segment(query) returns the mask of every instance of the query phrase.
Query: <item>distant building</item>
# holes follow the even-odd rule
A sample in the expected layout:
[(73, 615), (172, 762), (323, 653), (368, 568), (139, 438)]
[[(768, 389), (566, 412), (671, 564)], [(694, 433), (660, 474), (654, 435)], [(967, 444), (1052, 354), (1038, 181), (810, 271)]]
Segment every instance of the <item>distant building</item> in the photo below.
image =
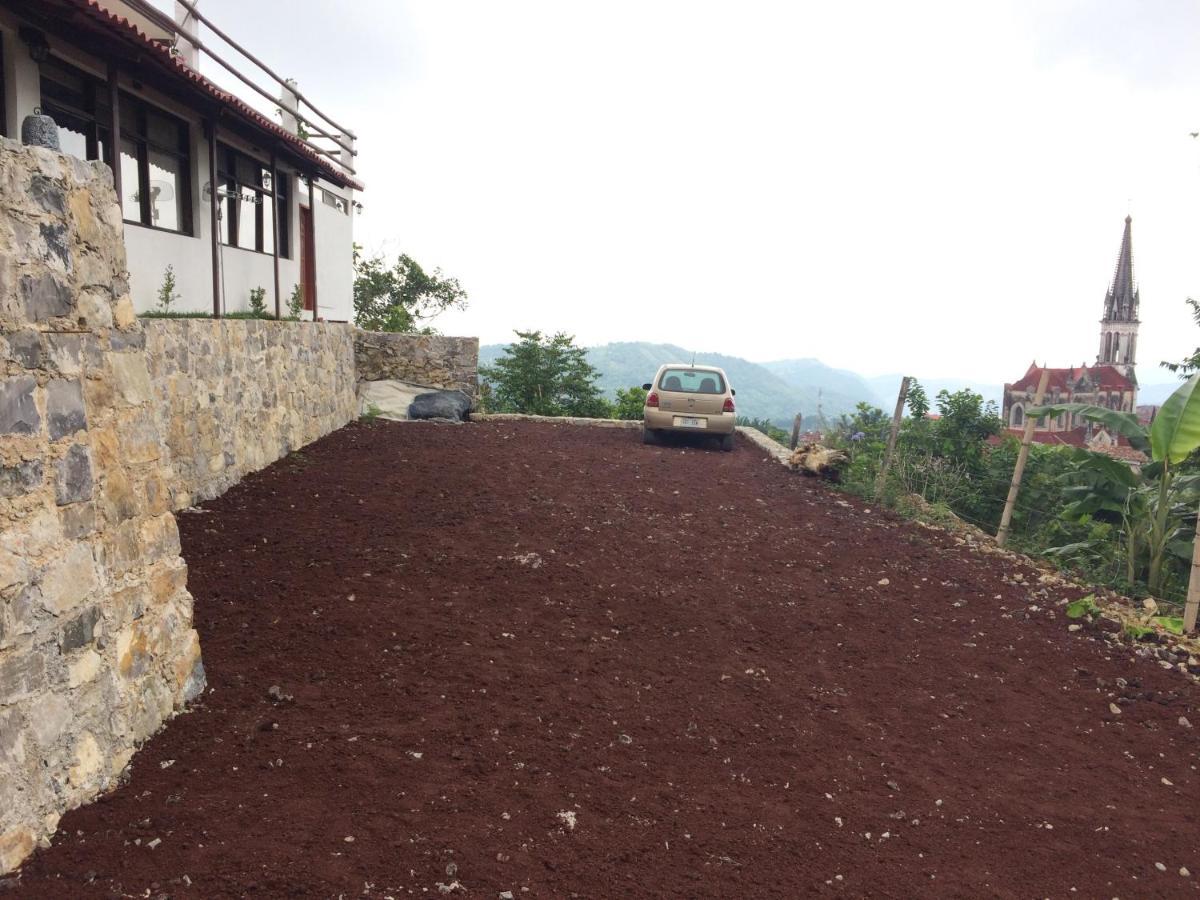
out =
[[(1135, 372), (1140, 294), (1134, 283), (1131, 237), (1131, 217), (1127, 216), (1116, 267), (1110, 287), (1105, 296), (1099, 349), (1095, 363), (1063, 368), (1049, 368), (1032, 363), (1022, 378), (1004, 386), (1003, 418), (1010, 431), (1021, 434), (1026, 424), (1026, 410), (1032, 406), (1042, 373), (1048, 371), (1049, 375), (1044, 404), (1083, 403), (1126, 412), (1136, 412), (1138, 386)], [(1072, 414), (1065, 413), (1055, 417), (1039, 419), (1035, 426), (1033, 438), (1036, 442), (1084, 446), (1119, 456), (1127, 455), (1117, 448), (1129, 449), (1122, 439)]]

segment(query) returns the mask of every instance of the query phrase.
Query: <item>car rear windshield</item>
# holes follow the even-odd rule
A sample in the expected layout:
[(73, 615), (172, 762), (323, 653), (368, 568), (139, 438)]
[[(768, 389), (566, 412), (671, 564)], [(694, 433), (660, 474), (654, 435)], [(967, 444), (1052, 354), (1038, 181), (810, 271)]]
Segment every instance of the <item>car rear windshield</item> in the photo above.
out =
[(700, 370), (671, 368), (664, 371), (659, 383), (659, 389), (666, 391), (705, 394), (723, 394), (725, 390), (724, 380), (719, 372)]

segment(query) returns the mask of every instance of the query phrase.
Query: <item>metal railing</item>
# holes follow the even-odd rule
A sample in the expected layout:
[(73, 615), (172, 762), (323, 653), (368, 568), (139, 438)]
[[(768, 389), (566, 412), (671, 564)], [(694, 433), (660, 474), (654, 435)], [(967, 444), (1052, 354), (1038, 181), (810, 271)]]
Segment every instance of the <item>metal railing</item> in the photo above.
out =
[[(345, 154), (318, 144), (310, 137), (297, 132), (296, 138), (316, 153), (328, 158), (349, 176), (357, 174), (352, 162), (358, 153), (351, 142), (357, 137), (351, 130), (340, 125), (319, 109), (291, 82), (282, 77), (238, 43), (197, 9), (194, 0), (177, 0), (193, 17), (243, 58), (264, 73), (280, 87), (281, 95), (274, 95), (242, 72), (207, 45), (195, 34), (166, 14), (155, 17), (177, 40), (182, 39), (260, 95), (281, 109), (285, 116), (292, 116), (308, 130), (310, 134), (331, 142)], [(143, 0), (119, 0), (123, 5), (143, 14), (146, 10)], [(295, 108), (290, 108), (282, 98), (287, 95), (295, 98)], [(301, 105), (307, 107), (308, 115), (301, 111)]]

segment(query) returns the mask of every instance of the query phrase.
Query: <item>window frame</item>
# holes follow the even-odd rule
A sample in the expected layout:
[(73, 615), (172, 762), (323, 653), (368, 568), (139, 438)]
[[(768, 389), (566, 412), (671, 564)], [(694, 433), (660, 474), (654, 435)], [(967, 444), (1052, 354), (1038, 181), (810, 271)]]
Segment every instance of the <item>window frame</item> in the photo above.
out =
[[(59, 128), (66, 128), (63, 122), (69, 118), (80, 120), (84, 123), (85, 155), (88, 160), (98, 160), (113, 165), (113, 141), (110, 129), (107, 98), (107, 84), (91, 73), (52, 53), (46, 60), (38, 65), (39, 83), (39, 99), (42, 112), (54, 118)], [(80, 79), (83, 87), (83, 107), (77, 107), (64, 100), (52, 97), (48, 99), (45, 90), (46, 82), (62, 84), (46, 74), (46, 68), (57, 68), (69, 75)], [(101, 153), (101, 145), (105, 152)]]
[[(129, 203), (122, 198), (123, 222), (171, 234), (194, 236), (192, 200), (191, 145), (191, 127), (189, 122), (122, 90), (118, 98), (123, 117), (125, 109), (132, 110), (136, 130), (129, 134), (120, 122), (116, 165), (120, 164), (123, 144), (128, 141), (134, 144), (137, 165), (139, 201), (137, 218), (130, 217)], [(178, 161), (180, 167), (179, 190), (180, 217), (179, 228), (170, 228), (154, 224), (149, 192), (142, 187), (150, 185), (150, 170), (149, 159), (151, 150), (172, 157)], [(172, 148), (150, 137), (149, 118), (152, 114), (179, 128), (179, 145)]]
[[(271, 188), (263, 187), (263, 179), (272, 176), (272, 165), (244, 151), (219, 141), (217, 160), (217, 179), (222, 195), (224, 218), (221, 229), (220, 241), (226, 247), (283, 258), (292, 259), (288, 228), (290, 217), (290, 174), (279, 170), (275, 165)], [(242, 203), (243, 192), (252, 192), (257, 199), (254, 203), (254, 247), (243, 246), (238, 240), (241, 229)], [(264, 210), (269, 202), (273, 210), (273, 249), (266, 250), (267, 226)], [(239, 177), (239, 161), (244, 166), (248, 163), (257, 174), (255, 183), (247, 183)]]

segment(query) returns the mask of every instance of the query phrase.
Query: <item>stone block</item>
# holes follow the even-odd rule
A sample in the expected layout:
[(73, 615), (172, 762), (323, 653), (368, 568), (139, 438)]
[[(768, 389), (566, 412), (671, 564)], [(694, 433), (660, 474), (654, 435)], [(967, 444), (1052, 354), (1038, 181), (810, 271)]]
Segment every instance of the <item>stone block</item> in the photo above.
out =
[(104, 658), (92, 648), (86, 648), (68, 662), (68, 682), (71, 688), (75, 688), (92, 681), (99, 672)]
[(32, 853), (35, 845), (35, 834), (29, 826), (17, 826), (0, 835), (0, 873), (12, 871), (25, 859)]
[(10, 650), (0, 654), (0, 708), (7, 706), (45, 689), (47, 685), (46, 660), (44, 653), (39, 650), (23, 650), (20, 654)]
[(0, 498), (10, 498), (20, 496), (40, 488), (43, 482), (43, 467), (40, 459), (30, 459), (21, 461), (12, 465), (0, 465)]
[(116, 650), (118, 670), (123, 677), (130, 680), (137, 679), (144, 675), (151, 661), (148, 636), (145, 629), (140, 621), (134, 621), (123, 629), (118, 635), (116, 641)]
[(27, 329), (9, 334), (7, 338), (9, 349), (9, 355), (23, 367), (31, 369), (39, 367), (42, 362), (42, 353), (41, 336), (39, 332)]
[(13, 707), (7, 710), (0, 710), (0, 763), (6, 763), (15, 768), (23, 766), (26, 760), (26, 753), (24, 735), (26, 729), (24, 720), (19, 711)]
[(72, 252), (69, 232), (65, 222), (58, 221), (39, 223), (39, 233), (41, 242), (45, 247), (45, 258), (51, 262), (56, 262), (61, 266), (64, 273), (69, 273), (73, 270), (72, 259)]
[(62, 654), (68, 654), (93, 642), (96, 636), (96, 627), (101, 617), (100, 607), (96, 606), (91, 606), (67, 623), (59, 632), (59, 643)]
[(67, 614), (80, 605), (96, 587), (97, 575), (92, 549), (88, 543), (77, 542), (56, 560), (48, 566), (42, 577), (40, 585), (44, 607), (55, 616)]
[(30, 575), (30, 568), (24, 556), (0, 546), (0, 594), (9, 591), (28, 582)]
[(50, 274), (44, 274), (36, 277), (27, 275), (20, 279), (20, 291), (27, 317), (33, 322), (43, 322), (51, 318), (70, 315), (73, 309), (71, 293), (67, 286)]
[(51, 440), (56, 440), (87, 428), (87, 422), (81, 386), (79, 380), (52, 379), (47, 383), (46, 398), (48, 431)]
[(56, 742), (71, 719), (72, 711), (67, 701), (58, 694), (48, 692), (38, 698), (30, 705), (28, 719), (30, 733), (34, 740), (36, 747), (43, 750), (50, 747)]
[(96, 508), (93, 502), (82, 502), (60, 507), (60, 520), (64, 537), (77, 540), (92, 535), (96, 529)]
[(0, 434), (34, 434), (39, 431), (41, 418), (37, 408), (35, 396), (37, 381), (31, 376), (18, 376), (0, 381)]
[(145, 357), (142, 353), (110, 353), (109, 357), (115, 388), (127, 402), (135, 405), (147, 402), (153, 397)]
[(106, 769), (104, 754), (98, 741), (91, 732), (85, 731), (76, 740), (74, 750), (74, 763), (70, 768), (68, 773), (70, 784), (77, 788), (85, 786), (97, 776)]
[(30, 186), (30, 196), (42, 211), (54, 215), (62, 215), (66, 210), (66, 204), (64, 190), (54, 180), (40, 174), (34, 174), (31, 179)]
[(66, 455), (56, 463), (56, 502), (60, 507), (91, 499), (93, 489), (93, 481), (90, 451), (86, 446), (77, 444), (70, 447)]

